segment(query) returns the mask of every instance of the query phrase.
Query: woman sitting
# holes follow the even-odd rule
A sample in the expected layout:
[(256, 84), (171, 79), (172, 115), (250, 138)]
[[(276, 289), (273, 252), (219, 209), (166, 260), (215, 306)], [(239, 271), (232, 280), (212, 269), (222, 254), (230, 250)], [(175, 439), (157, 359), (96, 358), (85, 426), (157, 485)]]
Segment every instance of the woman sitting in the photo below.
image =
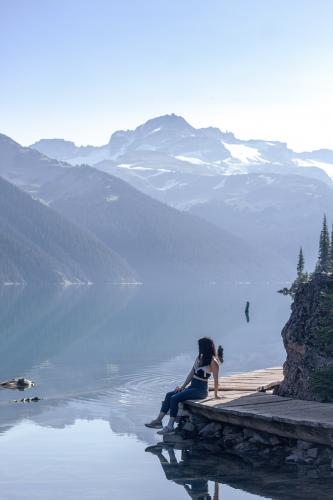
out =
[[(217, 357), (215, 345), (212, 339), (208, 337), (204, 337), (198, 340), (199, 354), (191, 370), (182, 386), (178, 387), (173, 391), (167, 393), (161, 407), (158, 417), (149, 423), (145, 423), (146, 427), (160, 429), (157, 434), (165, 434), (173, 431), (175, 420), (177, 416), (179, 403), (188, 400), (200, 400), (205, 399), (208, 395), (208, 380), (213, 373), (214, 381), (214, 392), (215, 398), (219, 398), (218, 391), (219, 361)], [(161, 426), (163, 419), (170, 409), (170, 416), (169, 421), (166, 427)]]

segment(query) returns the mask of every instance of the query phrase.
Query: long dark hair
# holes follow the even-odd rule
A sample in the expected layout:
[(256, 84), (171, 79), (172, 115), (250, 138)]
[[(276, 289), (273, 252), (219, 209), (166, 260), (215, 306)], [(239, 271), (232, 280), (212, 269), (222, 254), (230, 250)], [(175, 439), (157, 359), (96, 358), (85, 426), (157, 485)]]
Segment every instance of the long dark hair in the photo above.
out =
[(200, 366), (207, 366), (211, 364), (213, 357), (216, 357), (216, 348), (213, 339), (209, 337), (203, 337), (198, 340), (199, 356), (200, 362)]

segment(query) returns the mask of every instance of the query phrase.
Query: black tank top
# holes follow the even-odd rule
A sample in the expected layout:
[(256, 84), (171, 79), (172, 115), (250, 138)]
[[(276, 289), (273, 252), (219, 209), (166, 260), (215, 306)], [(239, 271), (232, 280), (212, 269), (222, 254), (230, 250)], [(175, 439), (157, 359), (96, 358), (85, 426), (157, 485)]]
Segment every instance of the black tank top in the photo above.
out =
[(199, 366), (200, 361), (198, 356), (195, 362), (193, 367), (195, 376), (203, 380), (207, 380), (210, 378), (211, 374), (210, 370), (210, 366)]

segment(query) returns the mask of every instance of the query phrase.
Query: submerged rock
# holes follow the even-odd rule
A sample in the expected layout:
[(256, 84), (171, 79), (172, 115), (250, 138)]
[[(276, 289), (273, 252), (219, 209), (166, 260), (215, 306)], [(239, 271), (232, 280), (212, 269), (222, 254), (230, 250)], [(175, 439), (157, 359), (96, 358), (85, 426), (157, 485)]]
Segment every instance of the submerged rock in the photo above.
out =
[(35, 397), (31, 397), (23, 398), (19, 400), (13, 400), (14, 403), (18, 403), (19, 402), (23, 403), (36, 402), (40, 401), (42, 398), (37, 397), (39, 396), (33, 396)]
[(15, 378), (7, 381), (1, 382), (0, 383), (0, 387), (5, 388), (22, 390), (33, 387), (35, 385), (33, 381), (23, 378)]

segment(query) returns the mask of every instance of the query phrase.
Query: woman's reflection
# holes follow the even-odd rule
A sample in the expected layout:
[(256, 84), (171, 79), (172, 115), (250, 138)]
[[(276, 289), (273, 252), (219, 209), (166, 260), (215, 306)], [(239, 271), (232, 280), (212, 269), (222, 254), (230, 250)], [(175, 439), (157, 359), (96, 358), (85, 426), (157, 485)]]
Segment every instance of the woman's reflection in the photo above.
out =
[[(184, 448), (181, 452), (181, 459), (178, 463), (173, 446), (163, 443), (149, 447), (145, 449), (159, 458), (159, 460), (167, 479), (173, 481), (178, 484), (183, 486), (191, 498), (197, 500), (219, 500), (219, 483), (215, 481), (213, 499), (209, 492), (208, 479), (198, 476), (198, 470), (192, 465), (190, 460), (191, 456), (190, 452)], [(169, 461), (163, 453), (163, 449), (167, 450)]]

